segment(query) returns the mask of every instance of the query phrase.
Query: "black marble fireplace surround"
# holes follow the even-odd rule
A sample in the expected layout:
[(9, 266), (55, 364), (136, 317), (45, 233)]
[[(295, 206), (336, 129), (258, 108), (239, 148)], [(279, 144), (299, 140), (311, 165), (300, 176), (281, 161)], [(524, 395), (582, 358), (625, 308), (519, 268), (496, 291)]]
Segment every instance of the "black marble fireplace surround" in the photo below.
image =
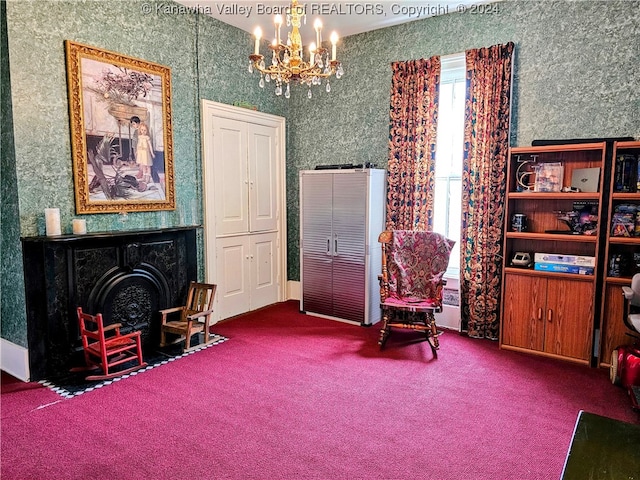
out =
[(26, 237), (22, 239), (26, 295), (29, 359), (31, 380), (54, 378), (69, 371), (70, 367), (82, 364), (82, 348), (75, 307), (80, 306), (88, 313), (102, 313), (106, 324), (121, 323), (123, 332), (141, 330), (144, 346), (158, 345), (160, 317), (157, 310), (182, 304), (186, 297), (189, 282), (197, 279), (196, 227), (178, 227), (158, 230), (95, 233), (83, 235), (65, 235), (53, 237)]

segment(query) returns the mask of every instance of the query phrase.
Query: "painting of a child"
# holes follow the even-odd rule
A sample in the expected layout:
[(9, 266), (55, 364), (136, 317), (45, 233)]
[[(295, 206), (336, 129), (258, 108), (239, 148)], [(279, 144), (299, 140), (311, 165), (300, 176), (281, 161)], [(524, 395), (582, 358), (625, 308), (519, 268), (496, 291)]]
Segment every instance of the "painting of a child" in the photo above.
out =
[(138, 130), (138, 135), (136, 149), (136, 162), (142, 171), (143, 177), (143, 181), (147, 184), (151, 182), (150, 173), (151, 175), (151, 169), (155, 156), (149, 135), (148, 134), (148, 128), (145, 123), (141, 123)]

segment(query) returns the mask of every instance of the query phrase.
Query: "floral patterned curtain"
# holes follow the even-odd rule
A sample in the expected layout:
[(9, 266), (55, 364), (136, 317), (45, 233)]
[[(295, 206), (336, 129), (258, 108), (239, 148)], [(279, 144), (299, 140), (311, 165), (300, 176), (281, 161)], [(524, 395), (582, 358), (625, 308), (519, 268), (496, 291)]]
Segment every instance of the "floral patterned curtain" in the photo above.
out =
[(499, 335), (499, 306), (500, 302), (502, 237), (506, 183), (506, 168), (509, 142), (510, 106), (514, 43), (466, 51), (466, 90), (464, 148), (462, 183), (462, 218), (460, 287), (462, 326), (471, 337), (497, 339)]
[(388, 176), (386, 228), (390, 230), (409, 230), (430, 231), (433, 217), (433, 201), (435, 177), (435, 157), (436, 135), (440, 73), (440, 57), (392, 63), (393, 74), (391, 91)]

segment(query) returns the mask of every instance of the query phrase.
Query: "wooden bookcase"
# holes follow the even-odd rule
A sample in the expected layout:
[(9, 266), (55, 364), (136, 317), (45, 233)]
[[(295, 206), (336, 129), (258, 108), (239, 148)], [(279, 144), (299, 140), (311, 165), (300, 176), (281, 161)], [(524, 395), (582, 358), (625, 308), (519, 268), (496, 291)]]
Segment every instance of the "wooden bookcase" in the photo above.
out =
[[(626, 142), (614, 142), (612, 160), (610, 167), (611, 177), (608, 187), (610, 193), (608, 197), (607, 211), (608, 225), (606, 225), (605, 246), (603, 276), (603, 295), (599, 323), (600, 334), (599, 365), (607, 368), (610, 364), (612, 351), (620, 345), (633, 343), (633, 339), (626, 334), (627, 330), (623, 322), (623, 310), (624, 304), (621, 286), (630, 286), (632, 276), (640, 270), (640, 259), (632, 257), (640, 255), (640, 235), (618, 236), (613, 234), (613, 223), (614, 215), (621, 205), (640, 205), (640, 192), (633, 178), (630, 187), (624, 191), (616, 184), (620, 168), (620, 162), (616, 161), (617, 157), (627, 154), (637, 157), (640, 153), (640, 141), (628, 141)], [(623, 259), (623, 262), (616, 262), (616, 259)]]
[[(507, 186), (504, 230), (502, 304), (500, 348), (526, 352), (590, 365), (593, 355), (595, 315), (601, 306), (597, 303), (599, 253), (602, 224), (599, 220), (596, 231), (591, 234), (573, 234), (568, 226), (558, 218), (558, 212), (572, 211), (576, 205), (591, 204), (597, 212), (598, 219), (602, 218), (606, 148), (606, 142), (511, 148), (507, 170)], [(570, 187), (573, 170), (580, 168), (600, 168), (598, 192), (536, 192), (519, 188), (517, 178), (532, 165), (559, 161), (563, 167), (562, 187)], [(528, 252), (533, 262), (534, 253), (544, 253), (595, 257), (596, 268), (592, 275), (557, 273), (514, 266), (510, 263), (516, 252)], [(527, 231), (512, 231), (511, 223), (514, 213), (524, 214), (527, 218)], [(567, 230), (565, 234), (556, 232)]]

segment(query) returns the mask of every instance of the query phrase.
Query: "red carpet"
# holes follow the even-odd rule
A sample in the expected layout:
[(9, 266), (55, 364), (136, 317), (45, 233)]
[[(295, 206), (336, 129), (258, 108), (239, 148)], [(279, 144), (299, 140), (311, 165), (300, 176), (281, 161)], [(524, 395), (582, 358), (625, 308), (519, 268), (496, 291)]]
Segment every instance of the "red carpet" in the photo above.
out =
[(450, 331), (442, 335), (439, 358), (434, 361), (427, 343), (399, 344), (411, 336), (394, 332), (382, 354), (377, 347), (378, 327), (359, 327), (299, 314), (297, 302), (288, 302), (215, 325), (214, 332), (229, 338), (227, 342), (67, 401), (45, 389), (22, 384), (2, 385), (1, 479), (416, 479), (559, 479), (579, 409), (635, 423), (639, 421), (622, 389), (612, 386), (605, 371), (499, 350), (495, 342), (468, 339)]

